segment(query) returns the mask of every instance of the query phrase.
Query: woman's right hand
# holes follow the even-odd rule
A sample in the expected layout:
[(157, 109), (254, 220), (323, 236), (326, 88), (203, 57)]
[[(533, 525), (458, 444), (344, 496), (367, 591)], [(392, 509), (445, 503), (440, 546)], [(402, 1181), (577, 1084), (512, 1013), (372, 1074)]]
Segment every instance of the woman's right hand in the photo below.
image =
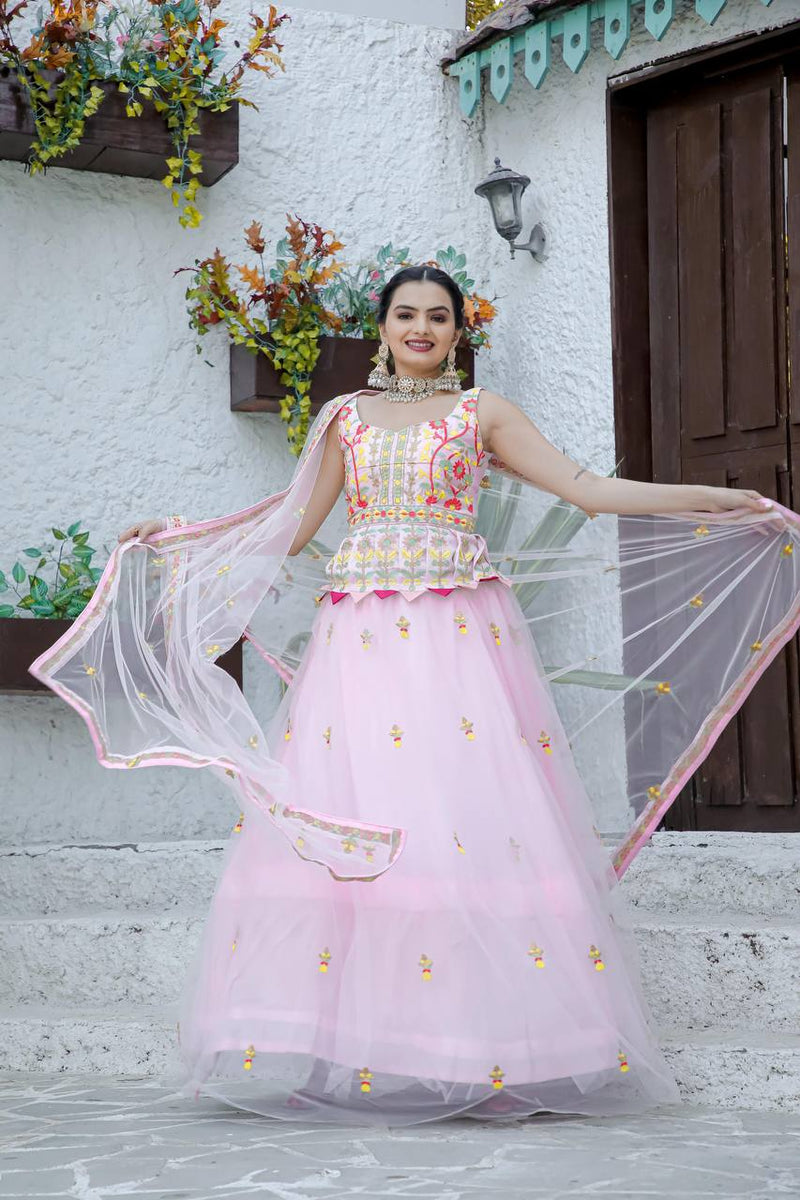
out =
[(165, 522), (161, 519), (152, 519), (139, 522), (133, 525), (121, 533), (118, 537), (118, 542), (121, 543), (138, 536), (139, 540), (144, 541), (152, 534), (164, 531), (166, 527)]

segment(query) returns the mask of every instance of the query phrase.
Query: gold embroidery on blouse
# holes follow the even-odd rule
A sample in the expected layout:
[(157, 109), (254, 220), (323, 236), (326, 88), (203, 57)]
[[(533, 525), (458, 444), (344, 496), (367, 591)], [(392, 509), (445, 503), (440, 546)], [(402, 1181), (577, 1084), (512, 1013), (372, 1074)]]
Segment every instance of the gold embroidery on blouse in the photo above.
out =
[(702, 594), (697, 594), (691, 598), (690, 603), (691, 606), (697, 608), (702, 607), (704, 602)]
[(655, 689), (656, 693), (661, 694), (667, 694), (671, 692), (671, 686), (669, 682), (664, 681), (662, 682), (658, 682)]

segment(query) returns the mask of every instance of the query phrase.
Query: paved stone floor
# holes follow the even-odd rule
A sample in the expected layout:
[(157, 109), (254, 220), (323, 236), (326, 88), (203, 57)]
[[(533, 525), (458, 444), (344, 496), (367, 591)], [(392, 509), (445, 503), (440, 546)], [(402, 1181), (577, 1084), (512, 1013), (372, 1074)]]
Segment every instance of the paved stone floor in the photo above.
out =
[(484, 1197), (570, 1198), (736, 1197), (761, 1200), (778, 1196), (800, 1197), (800, 1115), (669, 1106), (638, 1117), (616, 1118), (557, 1117), (549, 1113), (526, 1121), (487, 1126), (466, 1119), (412, 1130), (313, 1128), (273, 1122), (206, 1098), (191, 1102), (148, 1078), (11, 1074), (0, 1077), (0, 1195), (5, 1200), (21, 1197), (74, 1197), (84, 1200), (141, 1197), (155, 1200), (238, 1200), (258, 1195), (286, 1200), (337, 1200), (341, 1197), (423, 1197), (427, 1200), (480, 1200)]

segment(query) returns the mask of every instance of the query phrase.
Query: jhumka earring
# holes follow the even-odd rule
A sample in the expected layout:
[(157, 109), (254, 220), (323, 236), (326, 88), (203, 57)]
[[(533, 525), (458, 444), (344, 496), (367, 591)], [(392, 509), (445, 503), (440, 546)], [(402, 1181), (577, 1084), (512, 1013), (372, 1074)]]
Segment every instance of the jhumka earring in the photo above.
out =
[(373, 369), (368, 377), (367, 383), (369, 387), (382, 390), (388, 388), (391, 377), (387, 367), (387, 361), (389, 353), (389, 347), (387, 342), (382, 341), (379, 350), (379, 363)]
[(454, 344), (450, 350), (447, 357), (447, 370), (436, 380), (439, 389), (446, 391), (461, 391), (461, 382), (455, 367), (456, 348)]

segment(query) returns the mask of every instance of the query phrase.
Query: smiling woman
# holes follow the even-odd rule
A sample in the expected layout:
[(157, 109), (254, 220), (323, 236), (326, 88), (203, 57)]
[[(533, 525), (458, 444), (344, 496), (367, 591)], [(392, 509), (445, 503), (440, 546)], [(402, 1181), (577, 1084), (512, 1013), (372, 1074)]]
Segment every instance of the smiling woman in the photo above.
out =
[[(395, 275), (380, 296), (379, 326), (400, 375), (384, 371), (382, 387), (333, 398), (314, 422), (289, 487), (240, 512), (121, 544), (98, 584), (95, 601), (31, 671), (76, 708), (89, 724), (101, 763), (119, 769), (158, 764), (208, 766), (242, 805), (180, 1004), (181, 1090), (192, 1097), (204, 1092), (263, 1115), (294, 1121), (410, 1125), (458, 1115), (494, 1120), (544, 1111), (608, 1116), (681, 1099), (642, 991), (636, 945), (616, 880), (800, 621), (800, 516), (750, 492), (599, 478), (558, 452), (514, 404), (479, 387), (463, 392), (438, 368), (454, 349), (463, 321), (458, 286), (427, 266)], [(263, 728), (216, 658), (245, 633), (289, 686)], [(590, 793), (598, 760), (612, 765), (616, 790), (637, 817), (612, 859), (598, 835)], [(325, 556), (320, 534), (334, 534), (334, 553)], [(420, 421), (401, 422), (411, 398)], [(430, 341), (424, 355), (408, 341)]]

